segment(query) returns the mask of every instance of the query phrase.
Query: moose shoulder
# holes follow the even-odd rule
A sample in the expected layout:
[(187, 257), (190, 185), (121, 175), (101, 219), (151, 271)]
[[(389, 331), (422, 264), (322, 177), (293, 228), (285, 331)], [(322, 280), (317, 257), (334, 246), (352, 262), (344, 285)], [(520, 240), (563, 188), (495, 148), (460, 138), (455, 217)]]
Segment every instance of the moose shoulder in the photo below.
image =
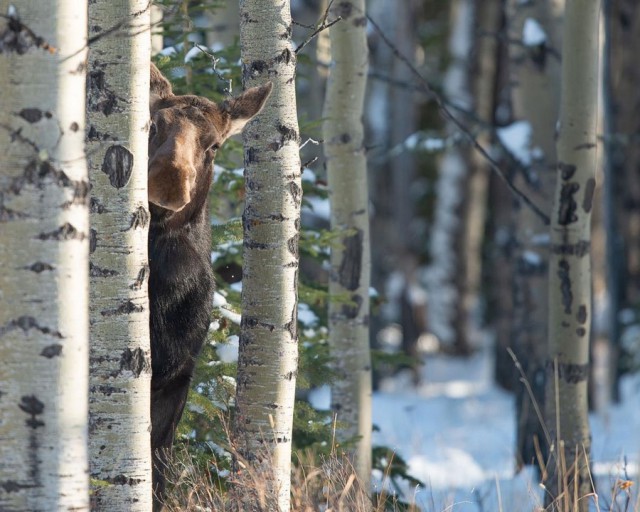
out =
[(163, 469), (167, 453), (173, 442), (176, 427), (183, 411), (197, 356), (206, 338), (209, 325), (214, 281), (210, 263), (211, 245), (208, 197), (211, 182), (215, 152), (227, 138), (240, 132), (246, 123), (261, 110), (271, 91), (271, 84), (249, 89), (238, 97), (217, 104), (205, 98), (191, 95), (174, 95), (170, 84), (155, 65), (151, 64), (150, 106), (151, 122), (149, 136), (148, 192), (151, 223), (148, 240), (150, 269), (149, 285), (152, 371), (151, 402), (154, 510), (161, 510), (165, 484)]

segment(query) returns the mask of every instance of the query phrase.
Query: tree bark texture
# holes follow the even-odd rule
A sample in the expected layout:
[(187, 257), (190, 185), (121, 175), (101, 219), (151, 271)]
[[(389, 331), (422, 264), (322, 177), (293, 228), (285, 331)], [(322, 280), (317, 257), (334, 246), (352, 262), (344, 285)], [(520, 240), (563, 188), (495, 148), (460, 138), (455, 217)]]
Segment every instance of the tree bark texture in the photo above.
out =
[(369, 344), (369, 309), (370, 259), (367, 170), (362, 119), (368, 66), (365, 7), (364, 0), (341, 1), (332, 7), (334, 17), (340, 16), (343, 20), (330, 29), (332, 59), (324, 110), (323, 137), (331, 204), (331, 230), (342, 235), (331, 249), (331, 267), (329, 285), (329, 344), (336, 375), (331, 384), (332, 409), (339, 422), (345, 425), (337, 431), (337, 440), (341, 442), (358, 437), (352, 455), (357, 475), (362, 485), (369, 489), (371, 474), (371, 445), (372, 423), (371, 396), (371, 362)]
[(0, 121), (0, 323), (0, 511), (89, 510), (89, 491), (87, 441), (88, 403), (88, 311), (89, 187), (84, 149), (84, 105), (87, 20), (86, 5), (60, 0), (26, 0), (15, 2), (0, 0)]
[(547, 364), (546, 420), (553, 442), (550, 476), (546, 485), (551, 499), (564, 495), (554, 505), (564, 511), (587, 511), (590, 499), (586, 497), (592, 490), (589, 476), (590, 432), (588, 420), (587, 388), (591, 310), (590, 222), (595, 184), (599, 58), (599, 17), (600, 3), (589, 0), (567, 0), (564, 18), (560, 118), (557, 146), (557, 182), (551, 221), (551, 248), (549, 282), (549, 360)]
[[(556, 161), (555, 134), (560, 98), (560, 65), (562, 2), (558, 0), (538, 0), (532, 3), (524, 3), (512, 0), (508, 4), (508, 26), (510, 86), (514, 122), (528, 122), (532, 131), (528, 149), (532, 154), (531, 162), (516, 171), (514, 181), (545, 213), (550, 212), (556, 181)], [(523, 383), (516, 385), (517, 465), (538, 465), (538, 452), (546, 459), (547, 443), (542, 422), (535, 410), (536, 405), (542, 410), (544, 405), (547, 347), (549, 243), (548, 227), (528, 208), (520, 205), (516, 214), (517, 221), (514, 275), (512, 287), (514, 309), (511, 339), (511, 346), (521, 366), (532, 392), (533, 398)], [(544, 31), (545, 39), (535, 42), (527, 32), (535, 25)]]
[(98, 36), (107, 28), (121, 22), (121, 29), (116, 34), (97, 38), (91, 45), (88, 66), (87, 117), (88, 122), (87, 141), (91, 189), (90, 318), (91, 322), (90, 431), (91, 477), (100, 482), (93, 490), (92, 505), (93, 510), (147, 511), (151, 508), (150, 391), (151, 376), (148, 290), (149, 267), (147, 253), (149, 216), (147, 194), (147, 156), (149, 117), (150, 12), (147, 0), (95, 0), (89, 5), (90, 37)]
[[(239, 351), (234, 438), (241, 455), (265, 476), (272, 475), (273, 480), (266, 483), (276, 495), (279, 509), (288, 512), (290, 500), (290, 475), (293, 411), (298, 358), (297, 291), (299, 255), (298, 246), (302, 192), (299, 150), (299, 136), (295, 91), (295, 70), (296, 58), (292, 48), (290, 4), (288, 0), (242, 0), (240, 6), (243, 81), (246, 88), (272, 81), (273, 91), (262, 112), (244, 129), (246, 202), (243, 216), (244, 236), (244, 253), (241, 330)], [(245, 495), (249, 502), (243, 502), (241, 510), (256, 510), (257, 504)]]

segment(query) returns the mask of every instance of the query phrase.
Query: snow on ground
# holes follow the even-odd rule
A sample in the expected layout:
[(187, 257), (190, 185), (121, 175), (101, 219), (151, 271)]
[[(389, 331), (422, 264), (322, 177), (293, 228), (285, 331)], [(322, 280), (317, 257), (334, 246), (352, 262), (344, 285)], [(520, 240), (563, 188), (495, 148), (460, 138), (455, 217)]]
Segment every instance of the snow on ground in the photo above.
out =
[[(532, 470), (526, 469), (516, 475), (514, 471), (515, 418), (513, 397), (495, 386), (492, 376), (493, 363), (490, 349), (482, 351), (467, 360), (440, 355), (429, 355), (423, 369), (424, 383), (416, 389), (410, 383), (410, 377), (402, 375), (386, 380), (373, 398), (373, 422), (380, 429), (374, 432), (374, 444), (389, 446), (406, 460), (411, 474), (426, 484), (426, 488), (414, 489), (404, 488), (405, 499), (413, 500), (428, 512), (529, 512), (537, 510), (543, 499), (543, 490), (538, 484)], [(636, 502), (638, 469), (640, 450), (640, 377), (624, 379), (622, 389), (623, 403), (591, 417), (593, 441), (592, 456), (599, 495), (599, 507), (593, 506), (594, 511), (640, 510)], [(627, 476), (635, 481), (629, 508), (624, 508), (624, 494), (619, 495), (618, 506), (611, 507), (609, 493), (616, 476), (624, 477), (625, 459)], [(328, 408), (329, 397), (326, 389), (314, 392), (310, 398), (315, 407)]]

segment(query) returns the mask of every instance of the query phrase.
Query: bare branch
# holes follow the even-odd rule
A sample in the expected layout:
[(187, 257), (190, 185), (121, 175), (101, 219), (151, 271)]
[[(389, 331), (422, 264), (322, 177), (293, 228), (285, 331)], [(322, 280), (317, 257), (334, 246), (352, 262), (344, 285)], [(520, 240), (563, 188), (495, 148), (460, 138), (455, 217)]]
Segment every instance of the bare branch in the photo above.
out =
[(458, 120), (451, 112), (440, 95), (434, 89), (431, 85), (420, 73), (409, 60), (397, 48), (387, 37), (379, 25), (366, 13), (364, 13), (370, 23), (380, 36), (383, 41), (397, 58), (406, 65), (420, 84), (419, 89), (432, 97), (444, 118), (452, 122), (453, 124), (482, 156), (486, 160), (490, 167), (502, 180), (516, 197), (519, 200), (529, 207), (542, 221), (546, 225), (550, 224), (550, 217), (545, 213), (509, 180), (498, 164), (478, 142), (474, 136), (463, 123)]
[[(294, 51), (294, 53), (298, 54), (298, 52), (308, 44), (321, 32), (329, 28), (333, 25), (342, 20), (343, 19), (339, 16), (334, 20), (330, 22), (326, 21), (328, 20), (329, 13), (333, 3), (333, 0), (331, 0), (328, 5), (319, 24), (314, 27), (305, 27), (308, 28), (313, 28), (314, 30), (311, 35), (308, 36), (306, 40), (301, 43)], [(305, 26), (303, 25), (297, 24), (300, 26)]]
[(212, 67), (213, 71), (219, 80), (228, 84), (224, 92), (230, 95), (232, 94), (232, 89), (233, 83), (232, 79), (226, 79), (217, 69), (217, 65), (220, 59), (216, 57), (213, 53), (209, 52), (208, 49), (204, 48), (200, 45), (196, 43), (195, 46), (212, 61)]

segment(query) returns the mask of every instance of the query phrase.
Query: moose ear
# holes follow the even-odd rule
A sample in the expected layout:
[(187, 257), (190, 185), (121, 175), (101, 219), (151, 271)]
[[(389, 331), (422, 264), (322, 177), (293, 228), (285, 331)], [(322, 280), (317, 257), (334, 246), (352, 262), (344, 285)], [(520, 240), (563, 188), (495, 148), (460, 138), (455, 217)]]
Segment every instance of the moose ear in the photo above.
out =
[(169, 81), (161, 73), (154, 63), (150, 63), (150, 109), (153, 109), (153, 105), (158, 101), (165, 98), (173, 96), (172, 87)]
[(272, 90), (272, 83), (269, 82), (263, 85), (250, 88), (238, 97), (225, 101), (221, 106), (223, 110), (230, 115), (231, 125), (227, 136), (231, 136), (240, 133), (246, 124), (256, 115), (261, 111)]

